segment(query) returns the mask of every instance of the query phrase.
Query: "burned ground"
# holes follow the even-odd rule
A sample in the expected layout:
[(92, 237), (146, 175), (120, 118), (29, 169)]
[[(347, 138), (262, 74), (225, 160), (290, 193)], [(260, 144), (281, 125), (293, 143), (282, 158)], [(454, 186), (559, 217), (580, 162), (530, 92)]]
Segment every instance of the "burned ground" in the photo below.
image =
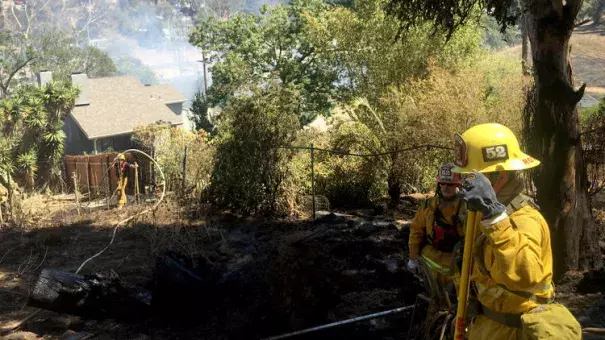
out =
[[(228, 214), (216, 215), (193, 221), (186, 219), (176, 204), (166, 202), (153, 214), (144, 215), (118, 231), (114, 245), (82, 269), (81, 274), (106, 273), (118, 276), (124, 285), (153, 291), (155, 302), (151, 315), (136, 322), (113, 319), (86, 318), (43, 310), (9, 335), (14, 339), (40, 337), (82, 339), (165, 339), (188, 338), (221, 339), (256, 339), (413, 304), (418, 293), (423, 291), (421, 283), (406, 270), (408, 225), (416, 206), (408, 203), (396, 211), (350, 211), (345, 214), (324, 216), (314, 223), (304, 220), (285, 219), (279, 220), (240, 219)], [(55, 210), (36, 220), (37, 225), (18, 228), (1, 227), (0, 233), (0, 328), (9, 327), (36, 310), (26, 305), (28, 295), (41, 270), (47, 267), (74, 273), (83, 261), (105, 247), (110, 239), (115, 223), (145, 208), (134, 206), (120, 212), (101, 210), (78, 215), (73, 208)], [(585, 326), (604, 327), (602, 294), (605, 289), (605, 273), (599, 272), (571, 274), (557, 286), (557, 299), (569, 307)], [(320, 331), (296, 338), (405, 339), (412, 319), (410, 312)], [(191, 287), (159, 284), (158, 277), (163, 277), (157, 266), (168, 254), (201, 279)], [(417, 312), (414, 325), (419, 328), (425, 310), (421, 307)]]
[[(285, 220), (276, 221), (242, 220), (227, 216), (219, 216), (193, 222), (180, 218), (178, 208), (171, 204), (163, 204), (156, 213), (140, 219), (118, 232), (114, 245), (82, 270), (81, 274), (114, 271), (126, 285), (154, 290), (154, 269), (158, 260), (168, 251), (178, 255), (206, 281), (194, 297), (173, 290), (153, 292), (168, 298), (157, 304), (152, 317), (140, 323), (126, 323), (119, 320), (85, 320), (79, 317), (45, 311), (23, 325), (20, 330), (37, 334), (55, 336), (77, 332), (97, 338), (198, 338), (215, 339), (260, 338), (411, 304), (422, 288), (416, 278), (406, 271), (407, 235), (405, 229), (399, 230), (393, 216), (374, 216), (364, 213), (346, 216), (328, 216), (316, 222)], [(0, 308), (0, 322), (6, 327), (31, 313), (33, 309), (26, 306), (27, 298), (10, 292), (28, 293), (41, 269), (50, 268), (74, 272), (84, 260), (106, 246), (116, 222), (142, 208), (133, 207), (116, 215), (115, 211), (99, 211), (80, 216), (69, 210), (56, 214), (47, 225), (22, 229), (3, 228), (0, 232), (0, 277), (2, 304)], [(400, 337), (408, 332), (410, 314), (401, 315), (345, 326), (311, 335), (317, 337), (377, 338)]]

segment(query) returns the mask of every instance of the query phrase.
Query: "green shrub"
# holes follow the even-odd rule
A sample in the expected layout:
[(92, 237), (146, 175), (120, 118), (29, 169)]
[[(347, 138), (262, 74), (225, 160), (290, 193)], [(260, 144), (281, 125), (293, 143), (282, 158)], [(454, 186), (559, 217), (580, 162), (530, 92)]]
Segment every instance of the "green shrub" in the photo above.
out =
[[(172, 127), (168, 125), (151, 125), (134, 129), (133, 139), (147, 150), (152, 150), (166, 178), (168, 191), (177, 191), (180, 195), (186, 189), (191, 196), (198, 197), (203, 190), (209, 185), (214, 157), (215, 149), (209, 144), (205, 133), (196, 134), (181, 128)], [(183, 181), (183, 163), (185, 151), (187, 147), (187, 155), (185, 181)]]
[(287, 159), (293, 151), (282, 148), (291, 144), (299, 127), (297, 111), (297, 102), (298, 94), (289, 90), (271, 86), (261, 90), (257, 89), (250, 93), (246, 93), (234, 98), (223, 112), (218, 125), (218, 133), (216, 139), (217, 150), (210, 190), (210, 200), (219, 207), (230, 209), (237, 213), (249, 214), (256, 213), (275, 214), (286, 210), (287, 205), (285, 200), (284, 181), (287, 171)]

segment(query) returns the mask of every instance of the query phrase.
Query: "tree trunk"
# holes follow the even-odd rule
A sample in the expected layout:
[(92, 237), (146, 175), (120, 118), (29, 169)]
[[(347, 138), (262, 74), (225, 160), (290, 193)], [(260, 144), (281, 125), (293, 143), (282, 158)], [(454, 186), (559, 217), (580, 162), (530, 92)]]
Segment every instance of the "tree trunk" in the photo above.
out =
[(568, 271), (600, 268), (602, 264), (597, 232), (591, 213), (591, 203), (588, 195), (586, 168), (583, 158), (578, 113), (576, 106), (584, 93), (584, 86), (578, 91), (574, 91), (571, 66), (569, 56), (570, 47), (569, 43), (574, 25), (574, 20), (581, 4), (579, 0), (563, 2), (559, 0), (541, 0), (537, 1), (525, 0), (524, 4), (527, 11), (527, 25), (532, 53), (536, 91), (536, 102), (535, 113), (531, 122), (534, 142), (530, 147), (530, 151), (542, 161), (541, 166), (534, 172), (538, 203), (542, 208), (542, 212), (550, 227), (554, 260), (555, 277), (559, 278)]
[(397, 159), (397, 153), (392, 153), (390, 161), (390, 167), (388, 176), (387, 181), (388, 189), (388, 193), (390, 197), (390, 201), (389, 203), (390, 207), (396, 207), (400, 203), (401, 189), (401, 182), (399, 177), (395, 170)]
[(401, 184), (398, 177), (394, 173), (392, 170), (389, 174), (388, 179), (388, 193), (390, 197), (390, 205), (391, 207), (395, 207), (399, 204), (400, 200), (401, 192)]

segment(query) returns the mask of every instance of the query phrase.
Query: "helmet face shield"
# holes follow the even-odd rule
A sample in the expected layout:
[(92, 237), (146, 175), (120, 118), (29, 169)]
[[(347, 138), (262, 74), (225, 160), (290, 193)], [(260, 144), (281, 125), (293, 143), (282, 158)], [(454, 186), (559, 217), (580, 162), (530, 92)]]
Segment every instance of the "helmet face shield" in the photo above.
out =
[(466, 143), (460, 134), (456, 133), (455, 138), (455, 149), (456, 155), (455, 164), (460, 167), (465, 167), (468, 163), (468, 158), (467, 147)]

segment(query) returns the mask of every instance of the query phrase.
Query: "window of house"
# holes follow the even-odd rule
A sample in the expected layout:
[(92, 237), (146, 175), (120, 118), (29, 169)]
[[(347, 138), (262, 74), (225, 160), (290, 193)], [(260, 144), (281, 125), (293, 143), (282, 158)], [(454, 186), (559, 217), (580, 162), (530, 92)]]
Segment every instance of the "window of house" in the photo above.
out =
[(113, 149), (113, 140), (110, 138), (106, 138), (108, 139), (102, 139), (101, 142), (101, 149), (103, 152), (108, 151), (112, 151)]

